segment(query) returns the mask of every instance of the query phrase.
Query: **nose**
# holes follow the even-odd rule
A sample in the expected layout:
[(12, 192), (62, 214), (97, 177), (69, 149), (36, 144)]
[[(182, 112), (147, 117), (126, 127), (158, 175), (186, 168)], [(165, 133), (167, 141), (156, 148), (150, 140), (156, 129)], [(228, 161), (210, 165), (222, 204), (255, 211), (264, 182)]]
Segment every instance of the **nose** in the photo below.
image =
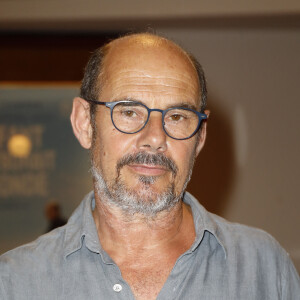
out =
[(167, 149), (167, 137), (163, 129), (162, 122), (162, 116), (161, 112), (152, 112), (150, 115), (148, 122), (143, 130), (138, 133), (139, 134), (138, 141), (138, 145), (137, 145), (140, 150), (143, 150), (155, 152), (165, 152)]

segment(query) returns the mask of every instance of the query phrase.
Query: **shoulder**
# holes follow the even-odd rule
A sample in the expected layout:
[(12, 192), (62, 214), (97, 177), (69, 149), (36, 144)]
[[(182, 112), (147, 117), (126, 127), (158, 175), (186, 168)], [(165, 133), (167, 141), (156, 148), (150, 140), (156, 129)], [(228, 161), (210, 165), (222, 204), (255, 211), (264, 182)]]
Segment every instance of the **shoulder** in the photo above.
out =
[(227, 261), (230, 266), (231, 271), (233, 265), (240, 277), (249, 278), (259, 278), (261, 286), (264, 286), (264, 289), (271, 288), (272, 284), (278, 286), (283, 299), (296, 299), (300, 292), (300, 281), (299, 276), (288, 253), (273, 236), (263, 230), (244, 225), (237, 223), (231, 223), (220, 217), (213, 214), (210, 214), (217, 225), (218, 236), (226, 249), (227, 255)]
[(7, 252), (0, 257), (0, 299), (27, 299), (45, 294), (53, 295), (53, 300), (57, 292), (54, 287), (61, 287), (61, 281), (63, 268), (59, 267), (64, 263), (63, 249), (65, 232), (65, 227), (61, 227), (40, 237), (32, 242)]
[(275, 238), (264, 230), (241, 224), (237, 223), (230, 222), (219, 216), (210, 213), (211, 218), (213, 219), (217, 226), (217, 234), (223, 242), (228, 251), (242, 251), (245, 253), (254, 255), (257, 254), (270, 255), (271, 253), (276, 256), (287, 255), (286, 251), (284, 250)]
[(213, 234), (227, 251), (228, 252), (234, 252), (242, 250), (248, 252), (265, 251), (265, 250), (275, 252), (280, 251), (281, 253), (282, 249), (278, 242), (269, 234), (263, 230), (238, 223), (231, 222), (219, 216), (209, 212), (190, 194), (186, 192), (184, 201), (192, 207), (193, 214), (196, 230), (202, 230), (203, 228)]
[(82, 228), (82, 224), (84, 221), (84, 210), (88, 210), (93, 194), (89, 193), (73, 213), (66, 225), (57, 228), (41, 236), (34, 241), (9, 251), (0, 256), (0, 275), (4, 269), (15, 269), (20, 270), (30, 268), (41, 268), (46, 267), (42, 264), (47, 264), (47, 266), (56, 265), (62, 260), (68, 248), (75, 248), (80, 246), (80, 241)]
[(44, 268), (45, 264), (50, 265), (49, 261), (53, 262), (61, 259), (62, 255), (57, 255), (63, 252), (63, 247), (65, 232), (65, 226), (56, 229), (46, 234), (41, 236), (34, 241), (30, 243), (21, 246), (9, 251), (0, 256), (0, 276), (7, 275), (10, 273), (19, 274), (25, 272), (29, 270), (33, 271), (39, 268)]
[(0, 256), (0, 299), (27, 299), (31, 298), (38, 299), (44, 299), (44, 295), (49, 295), (47, 299), (57, 299), (59, 294), (62, 292), (64, 275), (66, 271), (67, 260), (66, 258), (68, 254), (75, 252), (81, 248), (82, 244), (83, 229), (82, 228), (84, 220), (88, 217), (84, 215), (84, 209), (90, 210), (89, 194), (84, 202), (82, 202), (72, 215), (67, 224), (52, 231), (40, 237), (34, 241), (7, 252)]
[(226, 262), (232, 266), (242, 267), (239, 269), (250, 270), (254, 270), (261, 274), (275, 271), (281, 274), (280, 276), (284, 276), (285, 270), (289, 269), (292, 264), (288, 254), (277, 241), (273, 236), (263, 230), (242, 224), (230, 222), (223, 218), (207, 211), (191, 194), (186, 193), (184, 200), (192, 207), (193, 215), (197, 218), (196, 223), (201, 224), (197, 226), (203, 228), (215, 237), (226, 253)]
[(267, 276), (275, 280), (275, 277), (280, 278), (281, 282), (288, 282), (292, 277), (294, 282), (298, 282), (298, 290), (299, 288), (299, 277), (295, 268), (287, 252), (272, 235), (263, 230), (237, 223), (233, 223), (213, 214), (210, 214), (216, 223), (217, 225), (218, 236), (226, 249), (228, 258), (228, 262), (234, 264), (238, 267), (243, 267), (247, 270), (255, 270), (256, 274), (260, 276)]

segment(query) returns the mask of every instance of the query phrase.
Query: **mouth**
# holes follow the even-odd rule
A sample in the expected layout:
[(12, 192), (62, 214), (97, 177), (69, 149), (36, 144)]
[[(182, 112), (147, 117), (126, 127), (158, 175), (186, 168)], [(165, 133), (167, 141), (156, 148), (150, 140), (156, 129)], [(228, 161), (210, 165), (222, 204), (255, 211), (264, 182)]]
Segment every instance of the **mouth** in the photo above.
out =
[(146, 152), (139, 152), (135, 154), (129, 154), (124, 156), (118, 161), (117, 165), (118, 177), (120, 174), (120, 170), (125, 167), (132, 173), (136, 175), (143, 176), (153, 177), (158, 176), (157, 177), (165, 175), (171, 171), (173, 177), (175, 177), (177, 173), (177, 167), (174, 161), (163, 154), (150, 154)]
[(155, 165), (137, 164), (131, 164), (127, 165), (129, 168), (131, 170), (135, 173), (146, 176), (159, 176), (164, 175), (164, 174), (169, 171), (163, 166), (159, 165)]

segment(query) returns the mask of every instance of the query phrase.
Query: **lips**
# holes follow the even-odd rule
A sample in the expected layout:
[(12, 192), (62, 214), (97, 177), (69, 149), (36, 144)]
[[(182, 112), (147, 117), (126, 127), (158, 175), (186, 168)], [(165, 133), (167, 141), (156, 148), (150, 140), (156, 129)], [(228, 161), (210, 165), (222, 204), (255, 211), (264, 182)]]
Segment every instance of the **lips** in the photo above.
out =
[(141, 151), (142, 152), (128, 154), (122, 157), (117, 163), (117, 170), (119, 174), (122, 167), (128, 167), (132, 172), (137, 173), (141, 175), (156, 176), (162, 175), (168, 171), (172, 172), (172, 176), (176, 176), (177, 172), (177, 167), (175, 163), (172, 159), (167, 157), (162, 153), (156, 153), (154, 154)]
[(154, 165), (136, 164), (131, 164), (127, 166), (132, 170), (132, 171), (141, 175), (152, 176), (159, 176), (165, 174), (168, 170), (164, 167), (160, 165)]

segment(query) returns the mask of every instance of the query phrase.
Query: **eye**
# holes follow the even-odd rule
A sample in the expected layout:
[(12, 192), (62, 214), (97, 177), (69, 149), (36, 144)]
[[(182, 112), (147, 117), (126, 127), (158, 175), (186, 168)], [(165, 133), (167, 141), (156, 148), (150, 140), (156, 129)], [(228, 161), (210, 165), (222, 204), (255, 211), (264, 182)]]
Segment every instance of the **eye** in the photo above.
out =
[(173, 122), (177, 122), (184, 121), (187, 119), (187, 115), (184, 113), (178, 112), (174, 112), (168, 116), (168, 119)]
[(124, 117), (126, 117), (131, 118), (136, 116), (137, 115), (135, 111), (128, 109), (123, 109), (125, 110), (121, 110), (123, 111), (121, 112)]
[(170, 116), (171, 120), (174, 121), (179, 121), (183, 118), (184, 118), (182, 115), (178, 114), (174, 114)]
[(135, 104), (136, 105), (129, 105), (119, 104), (114, 107), (113, 114), (113, 118), (118, 118), (127, 122), (131, 121), (138, 122), (147, 118), (147, 110), (143, 106)]

